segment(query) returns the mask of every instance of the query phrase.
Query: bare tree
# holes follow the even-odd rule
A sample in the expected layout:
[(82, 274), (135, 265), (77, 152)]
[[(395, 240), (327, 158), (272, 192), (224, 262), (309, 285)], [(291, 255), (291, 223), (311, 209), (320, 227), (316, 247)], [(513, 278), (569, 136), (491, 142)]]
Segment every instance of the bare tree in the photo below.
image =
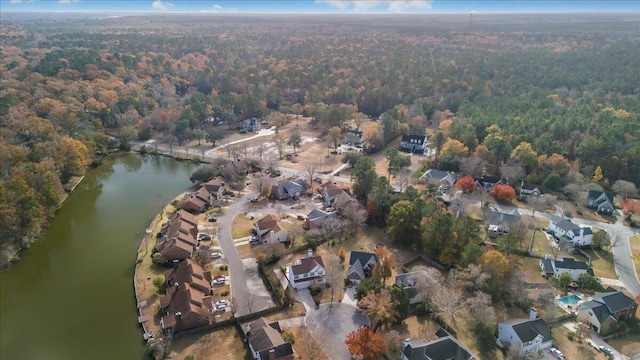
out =
[(384, 338), (387, 345), (387, 352), (388, 358), (392, 359), (396, 359), (400, 358), (400, 356), (402, 349), (402, 341), (409, 336), (405, 334), (401, 334), (396, 330), (391, 330), (384, 333)]
[(543, 212), (548, 209), (554, 209), (555, 205), (557, 202), (557, 197), (553, 195), (549, 194), (544, 194), (537, 196), (532, 196), (527, 199), (527, 203), (533, 208), (532, 217), (534, 216), (536, 211)]
[(280, 218), (280, 221), (283, 217), (284, 212), (284, 208), (282, 204), (280, 203), (276, 203), (274, 207), (275, 207), (276, 214), (279, 220)]
[(275, 139), (275, 143), (278, 151), (279, 159), (282, 160), (284, 153), (285, 146), (287, 145), (287, 141), (284, 139), (279, 135), (277, 135)]
[(563, 193), (569, 196), (575, 203), (579, 200), (581, 192), (582, 192), (582, 186), (578, 184), (574, 183), (570, 183), (563, 187)]
[(252, 293), (248, 293), (245, 298), (244, 300), (249, 314), (251, 314), (253, 309), (253, 304), (255, 299), (255, 295)]
[(232, 147), (228, 143), (226, 144), (222, 144), (222, 146), (224, 146), (227, 151), (227, 154), (229, 158), (231, 158), (233, 153)]
[(470, 294), (475, 293), (484, 288), (489, 284), (490, 280), (490, 275), (483, 271), (480, 265), (474, 264), (470, 264), (469, 266), (461, 271), (459, 271), (455, 277), (455, 286), (460, 288), (464, 290), (465, 292)]
[(254, 148), (254, 150), (257, 156), (262, 163), (263, 157), (264, 155), (266, 150), (266, 146), (264, 142), (259, 142)]
[(435, 308), (436, 313), (449, 325), (454, 318), (454, 316), (464, 305), (464, 294), (462, 290), (454, 286), (450, 282), (438, 287), (431, 300)]
[(637, 189), (634, 183), (628, 181), (622, 180), (616, 180), (612, 186), (612, 190), (617, 194), (622, 196), (626, 199), (628, 198), (626, 197), (637, 195), (638, 193)]
[(495, 320), (495, 310), (492, 306), (492, 299), (490, 295), (481, 291), (476, 291), (473, 297), (467, 299), (465, 303), (466, 303), (466, 308), (469, 314), (475, 323), (493, 324)]
[(273, 173), (275, 165), (276, 165), (279, 159), (278, 160), (278, 155), (274, 153), (269, 153), (266, 157), (267, 168), (270, 173)]
[(474, 156), (465, 157), (460, 159), (459, 166), (463, 174), (468, 174), (477, 177), (482, 175), (483, 171), (487, 164), (487, 162), (481, 158)]
[(304, 327), (300, 333), (300, 343), (304, 344), (307, 353), (309, 357), (309, 360), (313, 360), (322, 357), (321, 354), (325, 353), (323, 352), (322, 345), (326, 343), (325, 335), (319, 334), (313, 336), (308, 328)]
[(553, 293), (549, 292), (544, 294), (539, 295), (536, 302), (536, 307), (540, 312), (541, 316), (546, 322), (550, 322), (554, 321), (557, 317), (557, 307), (554, 298), (555, 298)]
[(400, 191), (404, 191), (405, 188), (409, 185), (411, 178), (411, 171), (408, 169), (405, 169), (401, 170), (397, 177), (398, 185), (400, 189)]
[(526, 173), (523, 167), (519, 165), (506, 164), (501, 167), (500, 171), (503, 177), (508, 179), (508, 183), (513, 186), (519, 183), (521, 179), (525, 177)]
[(243, 142), (241, 146), (242, 146), (243, 155), (245, 160), (248, 158), (248, 146), (247, 142)]
[(271, 189), (271, 177), (265, 174), (259, 173), (253, 177), (252, 182), (253, 186), (256, 190), (260, 196), (267, 196), (269, 193)]
[(339, 257), (333, 254), (330, 254), (326, 262), (326, 282), (330, 289), (331, 295), (331, 302), (333, 303), (337, 289), (339, 298), (342, 295), (341, 292), (343, 281), (343, 272), (344, 268)]
[(348, 197), (343, 197), (338, 199), (336, 203), (336, 208), (340, 213), (342, 217), (346, 223), (346, 229), (350, 231), (350, 236), (356, 236), (358, 231), (364, 224), (367, 218), (367, 212), (360, 203), (356, 200), (352, 198)]
[(313, 194), (314, 182), (315, 175), (316, 175), (320, 164), (316, 161), (311, 160), (313, 161), (308, 161), (303, 164), (303, 166), (304, 174), (309, 184), (309, 188), (312, 195)]

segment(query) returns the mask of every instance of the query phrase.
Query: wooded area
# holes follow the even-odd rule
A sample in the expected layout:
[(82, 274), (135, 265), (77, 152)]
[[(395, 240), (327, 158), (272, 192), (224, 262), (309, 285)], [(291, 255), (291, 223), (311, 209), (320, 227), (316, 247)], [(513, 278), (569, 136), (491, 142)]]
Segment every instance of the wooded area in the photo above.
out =
[[(3, 14), (0, 40), (0, 240), (5, 253), (9, 244), (26, 246), (38, 237), (60, 202), (64, 185), (73, 175), (79, 175), (101, 154), (115, 148), (129, 149), (130, 141), (154, 139), (177, 146), (195, 139), (216, 142), (246, 118), (254, 117), (272, 122), (287, 121), (285, 114), (308, 115), (319, 128), (345, 127), (345, 121), (380, 117), (380, 122), (362, 129), (369, 151), (376, 151), (400, 135), (434, 132), (438, 168), (453, 170), (504, 172), (560, 190), (567, 182), (567, 176), (592, 178), (607, 189), (618, 179), (640, 184), (640, 67), (638, 33), (633, 17), (588, 15), (511, 16), (506, 19), (479, 14), (470, 25), (465, 15), (419, 16), (256, 16), (240, 15), (103, 16), (34, 14)], [(107, 134), (117, 135), (119, 141), (112, 140)]]

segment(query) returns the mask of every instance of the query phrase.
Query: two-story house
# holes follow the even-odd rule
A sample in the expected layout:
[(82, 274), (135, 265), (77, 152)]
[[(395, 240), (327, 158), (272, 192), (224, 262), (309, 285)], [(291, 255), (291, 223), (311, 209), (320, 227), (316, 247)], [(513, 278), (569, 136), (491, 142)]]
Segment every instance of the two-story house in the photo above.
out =
[(498, 336), (497, 345), (502, 348), (510, 350), (514, 353), (526, 356), (539, 353), (552, 346), (552, 335), (547, 325), (542, 318), (537, 318), (537, 311), (532, 308), (528, 319), (515, 319), (504, 322), (498, 323)]
[(328, 212), (317, 209), (312, 209), (309, 213), (305, 218), (305, 221), (303, 226), (305, 230), (320, 229), (326, 224), (324, 223), (330, 223), (330, 220), (334, 219), (338, 219), (338, 212)]
[(171, 216), (166, 223), (162, 225), (155, 247), (157, 251), (161, 254), (164, 261), (180, 261), (191, 257), (195, 252), (197, 244), (196, 236), (197, 232), (197, 222), (193, 215), (183, 210), (179, 210)]
[(544, 258), (540, 260), (539, 265), (541, 269), (541, 274), (546, 277), (558, 276), (566, 272), (570, 274), (573, 280), (576, 281), (581, 274), (585, 273), (594, 277), (594, 273), (592, 269), (586, 262), (580, 261), (570, 258), (559, 258), (554, 261), (548, 253)]
[(614, 194), (610, 192), (599, 191), (593, 190), (587, 191), (585, 202), (585, 206), (595, 209), (600, 213), (611, 214), (614, 212), (615, 208), (613, 201), (614, 201)]
[(287, 233), (276, 217), (276, 216), (272, 214), (268, 214), (253, 224), (253, 231), (255, 235), (258, 239), (259, 243), (264, 244), (282, 243), (289, 241)]
[(403, 340), (402, 347), (401, 360), (475, 360), (478, 358), (474, 355), (455, 338), (441, 328), (436, 334), (438, 338), (428, 342), (424, 340), (416, 338), (408, 338)]
[(593, 233), (591, 227), (582, 227), (572, 223), (570, 219), (564, 219), (557, 216), (551, 216), (548, 228), (549, 230), (556, 238), (565, 240), (575, 246), (590, 246)]
[(313, 285), (320, 285), (325, 283), (326, 281), (325, 277), (326, 273), (323, 261), (320, 256), (313, 256), (313, 251), (309, 250), (307, 258), (298, 260), (295, 265), (289, 266), (287, 269), (287, 277), (291, 286), (296, 289), (303, 289)]
[(479, 190), (480, 189), (484, 190), (487, 192), (491, 192), (494, 186), (498, 184), (507, 184), (506, 180), (500, 177), (492, 176), (484, 176), (480, 177), (474, 178), (476, 184)]
[(444, 191), (448, 191), (450, 187), (454, 185), (456, 181), (456, 174), (452, 172), (445, 171), (434, 169), (429, 169), (420, 177), (421, 181), (425, 182), (429, 184), (434, 184), (438, 185), (440, 190)]
[(424, 153), (426, 144), (427, 137), (424, 135), (403, 135), (399, 146), (399, 150), (406, 152), (413, 153), (420, 153), (420, 154)]
[(516, 207), (510, 207), (493, 204), (485, 213), (485, 229), (488, 237), (498, 237), (510, 233), (514, 233), (520, 230), (522, 219), (521, 215)]
[(634, 300), (620, 291), (616, 291), (611, 288), (607, 288), (603, 293), (592, 296), (590, 300), (579, 305), (576, 316), (579, 321), (586, 321), (600, 334), (605, 334), (614, 328), (619, 321), (633, 318), (636, 313), (638, 305)]
[(213, 200), (213, 197), (209, 191), (204, 187), (200, 187), (197, 191), (191, 194), (185, 196), (185, 197), (180, 204), (180, 208), (189, 212), (194, 213), (201, 213), (210, 208)]
[(223, 197), (224, 193), (227, 189), (223, 177), (217, 175), (217, 177), (206, 182), (201, 185), (216, 199), (220, 199)]
[(323, 203), (324, 207), (333, 207), (340, 198), (345, 197), (350, 198), (349, 188), (343, 188), (339, 186), (335, 183), (329, 181), (321, 185), (320, 190), (320, 194), (322, 195)]
[(181, 283), (188, 283), (193, 288), (205, 293), (209, 293), (212, 287), (212, 277), (210, 272), (205, 270), (201, 265), (190, 259), (185, 259), (178, 264), (178, 266), (171, 270), (165, 272), (165, 277), (168, 287), (179, 285)]
[(203, 292), (196, 287), (192, 287), (187, 281), (180, 283), (176, 283), (172, 286), (168, 287), (167, 294), (160, 299), (161, 310), (163, 313), (160, 323), (164, 333), (168, 334), (175, 333), (211, 324), (213, 320), (213, 304), (209, 292)]
[(539, 189), (538, 185), (532, 183), (528, 183), (524, 181), (521, 181), (520, 190), (520, 197), (524, 199), (533, 196), (535, 197), (540, 195), (541, 193), (540, 189)]
[(290, 343), (285, 342), (281, 335), (282, 331), (277, 321), (273, 322), (267, 322), (263, 317), (250, 323), (248, 334), (248, 342), (251, 352), (253, 360), (293, 360), (294, 356), (294, 352)]
[(352, 283), (358, 284), (364, 279), (371, 276), (371, 272), (373, 268), (378, 262), (377, 256), (373, 253), (354, 251), (350, 252), (349, 267), (346, 273), (346, 279)]

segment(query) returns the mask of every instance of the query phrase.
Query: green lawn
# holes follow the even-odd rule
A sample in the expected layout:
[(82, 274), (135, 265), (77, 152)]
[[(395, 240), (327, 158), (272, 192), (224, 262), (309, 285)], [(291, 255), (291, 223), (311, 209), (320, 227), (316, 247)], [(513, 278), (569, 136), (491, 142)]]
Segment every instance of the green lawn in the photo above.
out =
[(603, 277), (608, 278), (617, 279), (613, 264), (613, 255), (609, 252), (605, 252), (601, 250), (596, 251), (588, 249), (585, 249), (584, 252), (588, 254), (591, 258), (591, 267), (593, 268), (594, 272), (597, 277)]

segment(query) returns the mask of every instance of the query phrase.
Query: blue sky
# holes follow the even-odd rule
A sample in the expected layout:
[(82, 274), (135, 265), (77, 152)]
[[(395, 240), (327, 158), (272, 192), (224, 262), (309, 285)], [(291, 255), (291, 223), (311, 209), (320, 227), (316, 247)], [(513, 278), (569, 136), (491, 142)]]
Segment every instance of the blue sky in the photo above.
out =
[(84, 11), (95, 12), (100, 11), (175, 12), (290, 13), (357, 13), (361, 12), (376, 13), (467, 13), (472, 12), (485, 13), (508, 12), (619, 12), (636, 13), (640, 18), (640, 0), (602, 0), (598, 1), (564, 0), (408, 0), (263, 0), (144, 0), (0, 0), (0, 11)]

